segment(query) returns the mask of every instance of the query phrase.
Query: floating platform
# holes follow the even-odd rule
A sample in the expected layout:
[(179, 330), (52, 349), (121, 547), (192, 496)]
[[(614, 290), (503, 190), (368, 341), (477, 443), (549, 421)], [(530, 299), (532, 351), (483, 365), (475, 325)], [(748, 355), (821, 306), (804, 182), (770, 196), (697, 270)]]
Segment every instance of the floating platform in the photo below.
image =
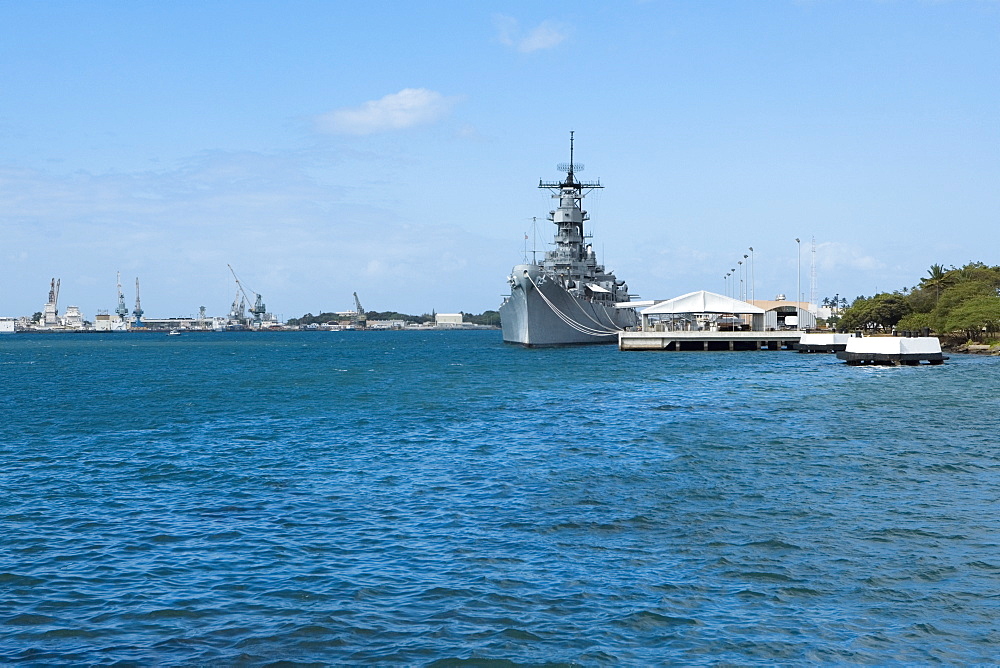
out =
[(837, 357), (843, 360), (849, 365), (885, 365), (896, 366), (903, 365), (914, 366), (925, 362), (932, 365), (940, 365), (949, 358), (942, 354), (938, 337), (920, 336), (862, 337), (855, 336), (850, 338), (844, 351), (836, 353)]
[(681, 351), (733, 351), (756, 350), (792, 350), (800, 339), (802, 332), (793, 330), (785, 331), (624, 331), (619, 333), (619, 349), (623, 351), (642, 350)]
[(802, 334), (801, 338), (796, 346), (796, 350), (801, 353), (832, 353), (845, 351), (848, 341), (853, 335), (846, 333), (820, 332), (807, 332)]

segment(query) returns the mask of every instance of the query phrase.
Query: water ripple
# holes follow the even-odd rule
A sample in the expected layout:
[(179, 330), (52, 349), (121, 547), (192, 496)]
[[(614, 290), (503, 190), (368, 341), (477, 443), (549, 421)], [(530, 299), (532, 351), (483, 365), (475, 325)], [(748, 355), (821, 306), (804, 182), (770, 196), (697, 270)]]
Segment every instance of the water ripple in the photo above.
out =
[(501, 345), (495, 332), (191, 335), (175, 342), (149, 336), (5, 337), (0, 357), (11, 392), (0, 395), (4, 549), (0, 556), (0, 662), (42, 665), (121, 664), (537, 666), (542, 665), (991, 663), (1000, 639), (995, 617), (1000, 559), (1000, 452), (994, 447), (1000, 412), (968, 407), (1000, 405), (993, 393), (999, 360), (958, 356), (939, 368), (850, 369), (829, 357), (775, 353), (622, 354), (612, 348), (525, 350)]

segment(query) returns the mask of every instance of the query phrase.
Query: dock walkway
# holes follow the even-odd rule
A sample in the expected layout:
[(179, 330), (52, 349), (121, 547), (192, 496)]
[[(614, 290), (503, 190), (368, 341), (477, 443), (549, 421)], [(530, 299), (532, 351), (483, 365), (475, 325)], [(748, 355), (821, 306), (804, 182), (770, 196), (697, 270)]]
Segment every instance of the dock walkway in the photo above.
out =
[(791, 350), (799, 341), (803, 332), (795, 330), (783, 331), (624, 331), (619, 333), (619, 349), (623, 351), (634, 350), (705, 351), (768, 350)]

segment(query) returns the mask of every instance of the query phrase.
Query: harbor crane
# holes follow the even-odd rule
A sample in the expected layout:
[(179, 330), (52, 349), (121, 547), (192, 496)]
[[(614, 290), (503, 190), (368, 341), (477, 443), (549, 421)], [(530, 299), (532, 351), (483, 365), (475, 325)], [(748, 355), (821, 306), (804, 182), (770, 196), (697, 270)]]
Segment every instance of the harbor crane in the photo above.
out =
[(48, 301), (55, 307), (57, 307), (58, 298), (60, 289), (61, 279), (51, 278), (49, 297)]
[(48, 327), (59, 325), (58, 314), (58, 301), (61, 279), (52, 278), (51, 280), (48, 301), (44, 308), (42, 324)]
[(121, 322), (126, 322), (129, 314), (128, 309), (125, 303), (124, 296), (122, 289), (120, 270), (117, 274), (117, 282), (118, 304), (115, 311)]
[(356, 306), (355, 315), (353, 319), (353, 324), (356, 329), (365, 329), (367, 324), (367, 318), (356, 291), (353, 294)]
[[(237, 294), (233, 304), (233, 310), (231, 314), (236, 320), (241, 320), (245, 319), (245, 306), (246, 302), (252, 302), (253, 306), (250, 307), (249, 312), (251, 313), (254, 325), (258, 328), (262, 327), (263, 318), (266, 313), (266, 307), (263, 301), (262, 295), (248, 288), (245, 290), (243, 285), (233, 269), (232, 266), (227, 264), (232, 274), (237, 285)], [(252, 300), (248, 296), (246, 290), (255, 296)]]
[(246, 318), (245, 313), (245, 299), (241, 296), (239, 287), (237, 287), (237, 291), (229, 313), (230, 320), (238, 321), (242, 325)]
[(255, 296), (254, 306), (249, 309), (254, 318), (255, 323), (260, 327), (262, 324), (263, 318), (266, 313), (266, 307), (262, 300), (262, 295), (254, 292)]
[(136, 281), (136, 296), (135, 307), (132, 314), (134, 317), (133, 327), (140, 328), (144, 327), (141, 318), (144, 312), (141, 308), (139, 286), (139, 279), (137, 276)]

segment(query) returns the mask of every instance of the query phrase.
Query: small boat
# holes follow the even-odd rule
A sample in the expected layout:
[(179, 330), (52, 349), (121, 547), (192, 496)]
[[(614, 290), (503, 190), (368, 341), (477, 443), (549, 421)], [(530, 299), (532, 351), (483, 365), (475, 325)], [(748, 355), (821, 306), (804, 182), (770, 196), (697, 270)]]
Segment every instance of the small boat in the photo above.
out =
[(178, 329), (172, 329), (168, 332), (167, 336), (180, 336), (181, 334), (180, 330)]

